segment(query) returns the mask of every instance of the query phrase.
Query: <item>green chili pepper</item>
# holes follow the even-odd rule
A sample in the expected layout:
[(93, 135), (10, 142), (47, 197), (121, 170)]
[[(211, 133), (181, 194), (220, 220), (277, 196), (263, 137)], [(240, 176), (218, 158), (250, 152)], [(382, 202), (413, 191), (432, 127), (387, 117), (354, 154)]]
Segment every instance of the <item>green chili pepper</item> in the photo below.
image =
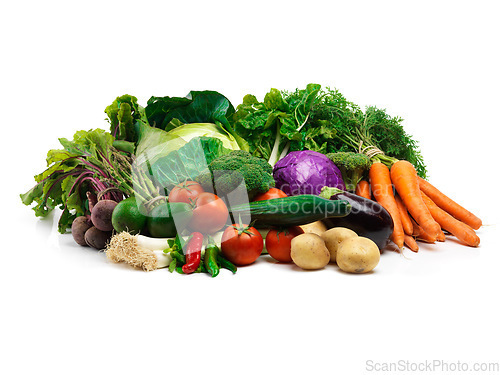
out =
[(179, 274), (184, 274), (183, 269), (182, 271), (182, 266), (178, 266), (177, 268), (176, 266), (176, 272), (181, 273)]
[(231, 271), (233, 274), (237, 272), (237, 267), (232, 263), (228, 260), (223, 257), (223, 256), (219, 254), (217, 258), (218, 262), (221, 266), (221, 268), (225, 268)]
[(200, 263), (198, 267), (195, 271), (195, 273), (210, 273), (207, 270), (205, 265), (204, 262), (200, 262)]
[(185, 255), (182, 254), (178, 251), (173, 251), (169, 253), (174, 260), (176, 260), (176, 263), (182, 266), (183, 265), (187, 262), (186, 261)]
[(220, 268), (217, 262), (217, 258), (219, 254), (219, 249), (215, 243), (212, 238), (209, 238), (209, 243), (205, 250), (204, 259), (204, 263), (206, 270), (210, 273), (212, 277), (216, 277), (219, 273)]

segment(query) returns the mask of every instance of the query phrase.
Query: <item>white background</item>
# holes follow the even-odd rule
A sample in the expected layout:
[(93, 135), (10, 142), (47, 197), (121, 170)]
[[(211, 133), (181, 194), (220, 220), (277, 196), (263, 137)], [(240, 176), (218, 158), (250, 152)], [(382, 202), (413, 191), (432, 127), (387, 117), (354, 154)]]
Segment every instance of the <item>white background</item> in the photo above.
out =
[[(1, 56), (2, 192), (3, 201), (0, 285), (0, 374), (61, 374), (202, 373), (219, 374), (291, 373), (366, 374), (366, 360), (381, 362), (402, 360), (499, 361), (498, 247), (498, 140), (500, 85), (498, 43), (500, 32), (496, 2), (430, 1), (408, 2), (257, 1), (247, 2), (209, 1), (163, 2), (108, 1), (64, 2), (46, 0), (2, 5), (0, 13)], [(147, 273), (108, 263), (104, 254), (74, 244), (70, 235), (58, 236), (53, 226), (54, 217), (37, 220), (30, 209), (21, 204), (18, 194), (31, 187), (34, 175), (43, 170), (46, 151), (58, 146), (57, 137), (71, 137), (76, 130), (106, 127), (104, 109), (118, 94), (135, 94), (144, 106), (150, 95), (184, 96), (190, 90), (217, 89), (237, 105), (247, 92), (261, 97), (272, 87), (291, 90), (311, 82), (332, 86), (360, 105), (374, 104), (404, 118), (407, 131), (420, 141), (432, 182), (483, 219), (480, 248), (469, 248), (454, 242), (423, 246), (417, 255), (386, 252), (372, 275), (347, 275), (331, 265), (318, 272), (304, 272), (288, 265), (275, 265), (266, 257), (232, 275), (226, 271), (213, 280), (204, 275), (182, 276), (162, 270)]]

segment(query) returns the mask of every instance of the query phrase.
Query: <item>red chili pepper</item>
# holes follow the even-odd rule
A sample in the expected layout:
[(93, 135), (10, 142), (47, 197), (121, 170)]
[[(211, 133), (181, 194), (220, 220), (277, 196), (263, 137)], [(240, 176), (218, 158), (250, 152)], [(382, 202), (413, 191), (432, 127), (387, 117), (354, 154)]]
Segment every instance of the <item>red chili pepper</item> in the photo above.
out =
[(182, 266), (182, 271), (186, 274), (192, 273), (196, 271), (200, 264), (201, 260), (201, 251), (203, 240), (203, 235), (198, 232), (193, 232), (190, 240), (187, 245), (186, 252), (186, 264)]

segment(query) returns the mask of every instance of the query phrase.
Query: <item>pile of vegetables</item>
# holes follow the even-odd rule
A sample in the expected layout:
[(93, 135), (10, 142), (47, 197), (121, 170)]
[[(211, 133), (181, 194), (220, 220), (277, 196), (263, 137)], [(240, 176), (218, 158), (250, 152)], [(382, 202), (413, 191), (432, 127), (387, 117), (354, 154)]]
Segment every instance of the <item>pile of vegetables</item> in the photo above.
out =
[(206, 273), (215, 278), (222, 267), (236, 273), (236, 267), (252, 264), (263, 254), (268, 254), (278, 262), (293, 263), (304, 269), (320, 269), (334, 262), (345, 272), (360, 273), (371, 272), (379, 263), (380, 253), (393, 242), (400, 251), (404, 245), (418, 252), (418, 241), (443, 241), (452, 234), (465, 244), (474, 247), (480, 244), (475, 230), (482, 226), (481, 220), (443, 194), (426, 180), (426, 167), (416, 141), (403, 128), (401, 118), (389, 116), (384, 110), (369, 106), (364, 110), (348, 100), (337, 90), (310, 83), (305, 89), (288, 92), (271, 89), (261, 101), (249, 93), (235, 109), (226, 97), (216, 91), (192, 91), (185, 97), (151, 97), (143, 108), (131, 94), (118, 97), (105, 109), (110, 131), (99, 129), (76, 132), (72, 140), (59, 138), (62, 148), (47, 153), (47, 169), (35, 177), (35, 186), (21, 196), (22, 203), (33, 206), (36, 216), (46, 216), (57, 207), (62, 211), (59, 221), (59, 232), (66, 233), (70, 228), (76, 244), (103, 250), (112, 262), (124, 262), (146, 271), (164, 268), (184, 274)]

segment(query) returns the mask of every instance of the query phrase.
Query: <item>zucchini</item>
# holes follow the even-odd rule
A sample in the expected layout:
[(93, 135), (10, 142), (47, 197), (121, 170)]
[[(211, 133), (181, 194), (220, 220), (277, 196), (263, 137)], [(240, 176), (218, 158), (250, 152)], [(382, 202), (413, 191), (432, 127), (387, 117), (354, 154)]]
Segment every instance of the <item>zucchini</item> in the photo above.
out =
[(314, 195), (299, 195), (287, 197), (253, 202), (246, 204), (231, 206), (230, 211), (234, 222), (238, 223), (240, 216), (243, 222), (249, 221), (254, 222), (254, 227), (261, 228), (276, 226), (282, 227), (303, 225), (326, 218), (341, 217), (347, 216), (350, 212), (351, 206), (346, 200), (330, 200)]

